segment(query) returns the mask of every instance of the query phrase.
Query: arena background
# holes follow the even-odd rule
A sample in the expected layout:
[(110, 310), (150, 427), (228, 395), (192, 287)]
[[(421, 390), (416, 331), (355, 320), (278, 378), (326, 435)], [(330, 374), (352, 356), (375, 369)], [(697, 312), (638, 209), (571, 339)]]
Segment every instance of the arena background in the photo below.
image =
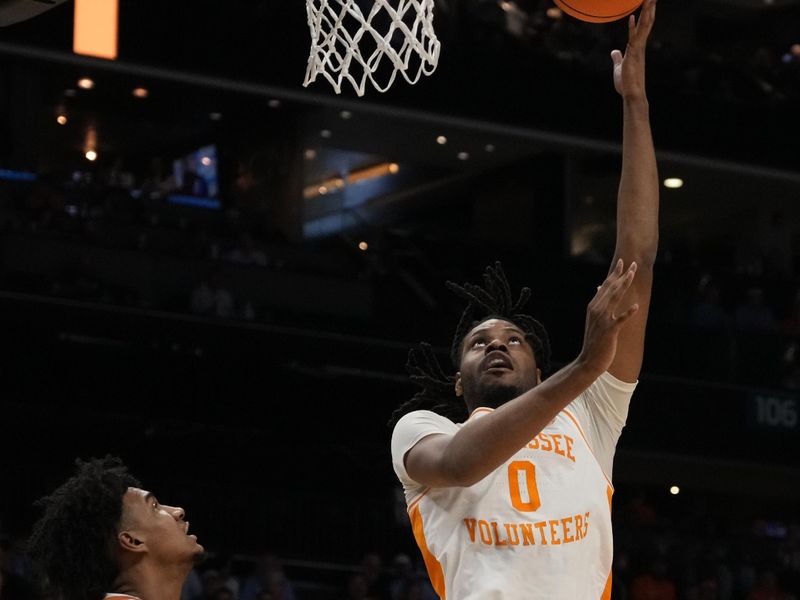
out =
[[(116, 454), (161, 498), (185, 507), (197, 535), (214, 556), (206, 568), (246, 577), (258, 555), (273, 553), (299, 598), (359, 598), (353, 579), (377, 553), (387, 582), (402, 577), (392, 562), (402, 552), (420, 566), (390, 462), (386, 422), (393, 408), (413, 393), (402, 368), (410, 345), (427, 339), (444, 353), (461, 309), (443, 282), (473, 280), (493, 260), (502, 260), (513, 284), (533, 287), (532, 310), (550, 329), (556, 363), (569, 362), (579, 350), (586, 303), (605, 274), (613, 246), (613, 213), (620, 166), (621, 109), (611, 82), (609, 51), (625, 45), (626, 24), (590, 25), (556, 14), (548, 1), (445, 0), (437, 4), (436, 26), (444, 47), (438, 71), (413, 87), (399, 80), (387, 94), (335, 95), (325, 81), (302, 88), (309, 38), (302, 2), (158, 3), (121, 0), (118, 60), (106, 61), (72, 54), (72, 3), (0, 30), (0, 534), (4, 570), (28, 577), (22, 543), (38, 513), (32, 502), (65, 479), (75, 458)], [(642, 580), (673, 583), (676, 598), (796, 597), (800, 592), (800, 423), (800, 142), (800, 1), (662, 0), (648, 55), (648, 89), (661, 178), (682, 178), (683, 188), (662, 188), (662, 235), (643, 372), (615, 465), (616, 598), (636, 598)], [(187, 184), (188, 156), (206, 164), (201, 188)], [(92, 78), (93, 89), (79, 88), (80, 78)], [(785, 596), (755, 596), (780, 587)]]

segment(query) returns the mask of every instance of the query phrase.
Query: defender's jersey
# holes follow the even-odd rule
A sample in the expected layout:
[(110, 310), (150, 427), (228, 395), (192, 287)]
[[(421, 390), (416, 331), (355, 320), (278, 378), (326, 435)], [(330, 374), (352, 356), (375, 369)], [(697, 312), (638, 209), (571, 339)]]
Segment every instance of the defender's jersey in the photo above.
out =
[[(412, 528), (438, 596), (452, 600), (598, 600), (610, 597), (613, 544), (610, 507), (613, 488), (609, 479), (614, 448), (626, 418), (629, 399), (635, 385), (621, 382), (606, 373), (562, 412), (549, 425), (516, 454), (481, 481), (471, 487), (426, 488), (411, 480), (404, 468), (404, 455), (421, 439), (435, 433), (455, 434), (462, 427), (431, 411), (416, 411), (404, 416), (397, 424), (392, 441), (393, 466), (404, 486)], [(469, 419), (481, 418), (492, 411), (479, 407)], [(600, 457), (593, 453), (594, 448), (600, 448)]]

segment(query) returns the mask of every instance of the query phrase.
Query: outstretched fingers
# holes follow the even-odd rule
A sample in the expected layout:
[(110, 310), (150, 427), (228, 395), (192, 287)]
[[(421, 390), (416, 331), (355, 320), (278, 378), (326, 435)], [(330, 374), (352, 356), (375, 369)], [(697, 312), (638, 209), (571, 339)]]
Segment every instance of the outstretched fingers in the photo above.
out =
[(645, 0), (644, 5), (640, 13), (638, 23), (634, 15), (630, 15), (628, 24), (629, 28), (629, 45), (633, 47), (637, 47), (645, 45), (655, 21), (656, 5), (656, 0)]
[(614, 313), (625, 294), (630, 287), (634, 279), (637, 269), (637, 264), (633, 261), (626, 270), (622, 259), (619, 259), (616, 264), (613, 270), (598, 289), (593, 302), (601, 311), (607, 311), (611, 319), (617, 319)]

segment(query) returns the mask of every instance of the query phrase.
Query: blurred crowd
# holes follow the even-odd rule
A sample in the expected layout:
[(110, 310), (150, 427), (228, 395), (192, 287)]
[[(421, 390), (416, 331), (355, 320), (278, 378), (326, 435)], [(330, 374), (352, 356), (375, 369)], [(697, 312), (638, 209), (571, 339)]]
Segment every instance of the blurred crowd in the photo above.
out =
[[(443, 245), (431, 252), (409, 251), (406, 240), (393, 241), (385, 234), (381, 245), (360, 253), (353, 240), (336, 238), (317, 244), (291, 244), (260, 215), (250, 214), (235, 205), (213, 210), (176, 206), (162, 194), (110, 185), (115, 180), (83, 173), (65, 187), (43, 178), (22, 190), (0, 185), (0, 237), (7, 247), (0, 275), (0, 289), (141, 308), (172, 311), (214, 318), (274, 323), (285, 318), (270, 305), (271, 290), (261, 282), (266, 271), (365, 281), (383, 290), (382, 313), (372, 316), (387, 327), (397, 320), (391, 315), (409, 311), (397, 290), (409, 281), (409, 269), (396, 267), (410, 256), (437, 256)], [(678, 246), (674, 240), (664, 239), (651, 314), (652, 327), (686, 328), (704, 349), (702, 360), (670, 367), (679, 375), (790, 389), (800, 388), (800, 282), (794, 241), (784, 215), (777, 211), (752, 237), (724, 254)], [(670, 366), (671, 348), (659, 348), (659, 336), (653, 336), (648, 346), (660, 365)], [(446, 274), (429, 275), (442, 267), (429, 260), (418, 268), (440, 283)], [(438, 291), (410, 281), (425, 302)], [(571, 269), (561, 269), (560, 277), (581, 277)], [(116, 252), (117, 262), (100, 264)], [(78, 260), (65, 260), (68, 249)], [(690, 372), (694, 365), (704, 365), (698, 373)], [(436, 257), (440, 264), (449, 264), (446, 257)], [(430, 309), (420, 304), (420, 315)], [(755, 340), (759, 350), (751, 355)]]

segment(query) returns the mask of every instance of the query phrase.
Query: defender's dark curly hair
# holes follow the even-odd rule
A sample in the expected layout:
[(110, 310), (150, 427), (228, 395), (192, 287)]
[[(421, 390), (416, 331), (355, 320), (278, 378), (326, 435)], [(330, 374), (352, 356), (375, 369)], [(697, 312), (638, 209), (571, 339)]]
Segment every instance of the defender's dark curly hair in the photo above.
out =
[(119, 574), (119, 567), (112, 553), (112, 547), (122, 515), (123, 496), (129, 487), (140, 487), (139, 483), (128, 471), (120, 459), (109, 455), (104, 458), (86, 461), (76, 460), (76, 473), (50, 495), (43, 498), (35, 503), (44, 508), (44, 514), (36, 524), (28, 543), (28, 553), (42, 575), (46, 588), (61, 600), (101, 600)]
[[(450, 349), (450, 357), (455, 369), (459, 368), (463, 341), (468, 332), (481, 322), (494, 318), (506, 320), (520, 327), (533, 350), (537, 365), (545, 377), (550, 371), (551, 350), (548, 333), (542, 324), (531, 316), (520, 312), (531, 296), (531, 289), (524, 286), (515, 302), (500, 261), (486, 268), (483, 277), (483, 286), (467, 283), (461, 286), (447, 280), (446, 286), (460, 298), (467, 301), (467, 305), (459, 321)], [(393, 412), (388, 425), (392, 428), (402, 416), (414, 410), (430, 410), (457, 422), (465, 421), (468, 415), (464, 402), (455, 395), (454, 386), (455, 378), (444, 373), (430, 345), (423, 343), (417, 348), (410, 351), (406, 368), (412, 381), (423, 389)]]

